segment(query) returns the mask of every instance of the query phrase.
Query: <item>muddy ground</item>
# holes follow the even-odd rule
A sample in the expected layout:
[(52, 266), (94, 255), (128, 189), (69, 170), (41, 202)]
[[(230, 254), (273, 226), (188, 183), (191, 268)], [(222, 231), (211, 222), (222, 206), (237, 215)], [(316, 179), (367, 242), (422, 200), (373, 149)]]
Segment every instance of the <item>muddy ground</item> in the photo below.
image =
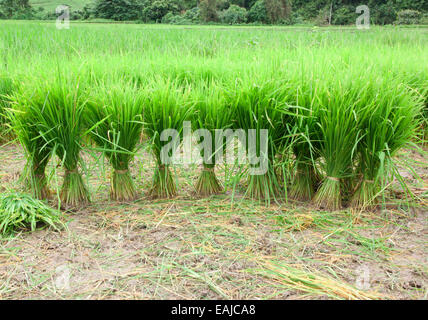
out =
[[(293, 202), (265, 206), (242, 198), (239, 192), (232, 203), (229, 189), (226, 194), (204, 199), (193, 197), (193, 185), (198, 173), (198, 166), (177, 168), (179, 179), (179, 196), (172, 200), (153, 200), (147, 197), (154, 166), (149, 154), (142, 152), (133, 165), (133, 174), (141, 194), (137, 201), (124, 204), (109, 201), (108, 168), (100, 168), (89, 155), (84, 155), (92, 175), (85, 175), (92, 194), (92, 205), (63, 213), (68, 229), (60, 232), (44, 229), (31, 233), (23, 231), (14, 237), (0, 239), (0, 299), (369, 299), (373, 298), (394, 299), (426, 299), (428, 295), (427, 230), (428, 211), (427, 206), (428, 174), (426, 156), (417, 151), (406, 151), (399, 156), (400, 171), (417, 197), (407, 199), (399, 184), (395, 183), (387, 195), (384, 206), (370, 212), (355, 212), (349, 209), (337, 212), (320, 211), (309, 204)], [(22, 190), (19, 178), (25, 163), (21, 148), (15, 145), (0, 146), (0, 192), (10, 189)], [(411, 170), (404, 168), (407, 162), (421, 177), (416, 179)]]

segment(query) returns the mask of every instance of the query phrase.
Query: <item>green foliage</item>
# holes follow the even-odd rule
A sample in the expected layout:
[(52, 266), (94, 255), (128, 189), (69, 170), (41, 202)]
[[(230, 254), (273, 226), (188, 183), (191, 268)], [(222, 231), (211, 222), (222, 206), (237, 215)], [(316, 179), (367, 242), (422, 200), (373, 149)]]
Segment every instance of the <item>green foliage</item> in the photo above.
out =
[(227, 24), (238, 24), (245, 23), (247, 20), (247, 12), (245, 8), (242, 8), (236, 5), (232, 5), (226, 10), (222, 11), (219, 15), (220, 21)]
[(218, 16), (217, 9), (216, 0), (201, 0), (199, 4), (201, 20), (205, 22), (213, 22), (218, 21)]
[(355, 8), (354, 8), (347, 6), (343, 6), (341, 7), (335, 11), (332, 20), (332, 24), (337, 25), (347, 25), (355, 23), (356, 16), (355, 13)]
[(392, 3), (391, 1), (386, 4), (381, 5), (373, 10), (371, 13), (372, 21), (376, 24), (382, 25), (393, 24), (397, 17), (397, 13), (394, 8)]
[(407, 25), (412, 24), (419, 24), (422, 17), (422, 16), (421, 12), (414, 10), (402, 10), (397, 13), (398, 18), (396, 22), (398, 24), (405, 24)]
[(265, 5), (267, 13), (269, 20), (273, 23), (277, 23), (282, 21), (288, 18), (291, 14), (291, 4), (290, 0), (264, 0)]
[(193, 23), (197, 23), (200, 22), (200, 10), (197, 6), (186, 11), (183, 16), (184, 19)]
[(265, 4), (264, 0), (258, 0), (251, 8), (248, 13), (248, 22), (265, 23), (270, 23), (270, 20), (267, 13)]
[(95, 16), (100, 18), (116, 20), (117, 21), (135, 20), (140, 18), (143, 7), (143, 2), (140, 0), (96, 0), (93, 11)]
[(35, 231), (40, 224), (50, 227), (58, 231), (65, 227), (60, 218), (60, 212), (51, 208), (44, 202), (37, 200), (26, 194), (12, 192), (14, 193), (0, 193), (0, 235), (5, 236), (10, 236), (21, 230), (28, 230)]
[(32, 15), (31, 4), (30, 6), (29, 0), (0, 0), (0, 18), (11, 19), (31, 19)]
[(181, 7), (180, 3), (178, 1), (168, 0), (156, 0), (152, 1), (145, 1), (142, 9), (143, 19), (147, 21), (151, 21), (160, 22), (165, 15), (169, 14), (173, 15), (177, 15), (180, 11)]

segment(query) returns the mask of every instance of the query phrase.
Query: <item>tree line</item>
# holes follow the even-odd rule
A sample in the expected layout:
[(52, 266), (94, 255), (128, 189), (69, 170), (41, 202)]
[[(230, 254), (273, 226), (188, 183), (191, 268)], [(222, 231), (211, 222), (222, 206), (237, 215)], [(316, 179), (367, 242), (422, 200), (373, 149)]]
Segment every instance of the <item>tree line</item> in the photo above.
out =
[[(355, 9), (361, 4), (361, 0), (90, 0), (82, 9), (76, 10), (70, 6), (72, 20), (105, 19), (119, 21), (137, 21), (149, 23), (189, 24), (210, 23), (239, 24), (249, 23), (260, 24), (288, 24), (311, 23), (319, 25), (346, 25), (355, 23), (356, 16)], [(365, 0), (366, 4), (370, 9), (372, 23), (381, 25), (390, 24), (407, 24), (428, 23), (428, 0)], [(33, 7), (28, 0), (0, 0), (0, 19), (54, 19), (58, 16), (54, 11), (50, 12), (41, 7)], [(67, 0), (62, 1), (67, 5)]]

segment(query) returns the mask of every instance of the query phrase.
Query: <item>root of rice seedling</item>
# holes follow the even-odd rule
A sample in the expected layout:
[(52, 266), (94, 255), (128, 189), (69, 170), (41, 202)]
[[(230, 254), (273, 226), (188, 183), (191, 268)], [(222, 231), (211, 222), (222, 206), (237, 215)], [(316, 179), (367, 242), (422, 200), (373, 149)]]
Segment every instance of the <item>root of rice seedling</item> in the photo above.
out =
[(342, 205), (342, 192), (341, 183), (339, 178), (329, 176), (324, 179), (314, 198), (314, 201), (317, 206), (321, 208), (325, 208), (331, 210), (339, 210)]
[(216, 175), (214, 169), (214, 167), (210, 167), (204, 166), (199, 177), (197, 182), (195, 188), (198, 194), (202, 196), (208, 196), (214, 194), (218, 194), (222, 192), (223, 188)]
[(130, 173), (129, 169), (119, 170), (113, 169), (111, 180), (110, 193), (111, 199), (118, 201), (128, 201), (136, 199), (136, 191), (135, 184)]
[(308, 163), (300, 162), (297, 160), (296, 168), (296, 172), (291, 186), (290, 187), (290, 197), (297, 200), (302, 201), (308, 201), (312, 200), (316, 190), (317, 180), (317, 176), (314, 168), (311, 162), (309, 165)]
[(152, 188), (150, 190), (150, 196), (154, 198), (170, 198), (174, 197), (177, 193), (176, 185), (171, 171), (169, 166), (161, 165), (155, 169)]
[(71, 170), (65, 169), (64, 179), (60, 194), (60, 198), (64, 205), (68, 207), (76, 207), (79, 205), (83, 205), (89, 203), (89, 192), (86, 187), (82, 177), (77, 168)]

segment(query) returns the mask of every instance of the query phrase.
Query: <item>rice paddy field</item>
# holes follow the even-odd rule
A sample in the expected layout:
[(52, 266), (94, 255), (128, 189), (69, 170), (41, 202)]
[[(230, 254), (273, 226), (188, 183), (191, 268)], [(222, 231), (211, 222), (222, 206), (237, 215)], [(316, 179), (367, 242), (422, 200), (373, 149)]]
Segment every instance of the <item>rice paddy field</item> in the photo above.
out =
[[(0, 299), (426, 299), (428, 295), (427, 230), (428, 166), (426, 145), (428, 110), (428, 28), (373, 27), (364, 31), (353, 28), (180, 26), (127, 24), (71, 23), (70, 29), (57, 30), (54, 22), (0, 21), (0, 213)], [(212, 140), (214, 155), (198, 151), (193, 163), (164, 163), (162, 156), (166, 142), (160, 138), (165, 129), (174, 129), (182, 139), (187, 121), (193, 130), (203, 129), (213, 134), (218, 130), (252, 130), (257, 140), (234, 138), (228, 148), (249, 154), (253, 151), (266, 162), (266, 171), (253, 175), (254, 163), (216, 161), (219, 152)], [(177, 144), (178, 153), (186, 154), (185, 143)], [(265, 150), (260, 141), (265, 131), (268, 144)]]

